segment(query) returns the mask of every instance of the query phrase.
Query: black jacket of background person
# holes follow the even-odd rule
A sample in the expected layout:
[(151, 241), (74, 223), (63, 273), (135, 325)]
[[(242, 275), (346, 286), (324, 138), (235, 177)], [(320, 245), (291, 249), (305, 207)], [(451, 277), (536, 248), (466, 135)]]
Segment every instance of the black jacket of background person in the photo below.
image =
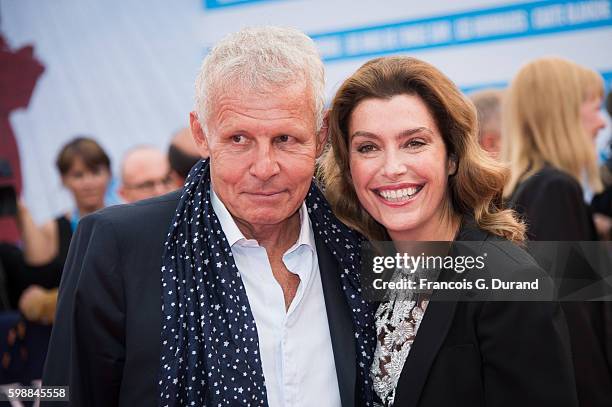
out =
[[(584, 241), (597, 240), (591, 212), (583, 197), (583, 191), (579, 183), (570, 176), (549, 166), (547, 166), (517, 186), (511, 202), (519, 213), (523, 214), (528, 224), (530, 240), (541, 241)], [(581, 407), (612, 407), (612, 302), (561, 302), (566, 316), (570, 334), (578, 397)], [(581, 268), (577, 266), (567, 270), (574, 273)], [(576, 258), (574, 262), (579, 263), (582, 259)]]
[[(434, 292), (402, 370), (396, 390), (394, 407), (437, 407), (442, 406), (465, 407), (568, 407), (577, 405), (575, 388), (565, 320), (558, 302), (484, 302), (436, 301)], [(507, 276), (514, 271), (533, 271), (532, 276), (545, 274), (525, 251), (477, 228), (469, 221), (463, 224), (456, 241), (482, 241), (487, 253), (486, 266), (492, 276)], [(462, 275), (453, 273), (439, 276), (440, 278), (461, 281)], [(494, 245), (496, 239), (504, 244)], [(464, 255), (459, 251), (452, 254)]]
[[(158, 374), (160, 363), (161, 321), (161, 272), (163, 247), (180, 194), (175, 192), (133, 204), (110, 207), (82, 219), (72, 242), (60, 286), (58, 306), (43, 377), (43, 385), (70, 385), (70, 405), (77, 407), (94, 406), (110, 407), (115, 406), (158, 406)], [(342, 404), (347, 407), (355, 405), (356, 379), (355, 344), (350, 311), (341, 287), (338, 264), (321, 240), (315, 238), (320, 271)]]

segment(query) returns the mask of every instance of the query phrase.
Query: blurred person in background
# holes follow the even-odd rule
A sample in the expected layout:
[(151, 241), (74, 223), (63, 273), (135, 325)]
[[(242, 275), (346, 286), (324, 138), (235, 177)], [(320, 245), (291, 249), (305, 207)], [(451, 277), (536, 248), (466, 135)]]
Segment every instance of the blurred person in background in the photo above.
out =
[(111, 164), (108, 155), (96, 141), (87, 137), (76, 137), (61, 148), (56, 161), (56, 166), (61, 176), (62, 183), (70, 192), (74, 200), (74, 209), (40, 226), (35, 223), (25, 204), (20, 200), (18, 207), (17, 219), (23, 242), (23, 254), (25, 263), (35, 271), (32, 283), (23, 293), (19, 301), (19, 308), (27, 319), (38, 322), (47, 323), (53, 322), (57, 297), (57, 291), (72, 235), (80, 219), (84, 216), (104, 207), (105, 203), (104, 199), (111, 176)]
[[(604, 125), (599, 109), (603, 94), (603, 81), (596, 72), (569, 61), (558, 58), (542, 58), (525, 65), (514, 78), (509, 89), (504, 110), (503, 157), (510, 163), (511, 175), (504, 191), (510, 202), (527, 219), (529, 239), (540, 241), (581, 241), (598, 240), (590, 208), (586, 202), (581, 184), (586, 180), (590, 189), (595, 192), (601, 191), (602, 185), (597, 164), (594, 141), (596, 134)], [(581, 406), (612, 406), (612, 368), (609, 356), (612, 352), (612, 339), (609, 327), (612, 322), (612, 302), (569, 302), (562, 303), (568, 324), (579, 400)], [(580, 268), (574, 272), (583, 273)], [(577, 261), (572, 257), (569, 262)]]
[(501, 111), (503, 95), (503, 90), (497, 89), (488, 89), (476, 92), (470, 95), (470, 98), (474, 104), (477, 110), (478, 122), (478, 141), (482, 148), (487, 151), (492, 158), (498, 159), (501, 148)]
[(594, 140), (597, 133), (605, 124), (599, 110), (603, 93), (603, 83), (601, 77), (593, 71), (566, 60), (558, 58), (542, 58), (528, 64), (516, 75), (508, 92), (508, 97), (504, 112), (503, 156), (510, 163), (511, 175), (505, 187), (505, 196), (509, 197), (530, 221), (528, 234), (532, 240), (566, 241), (597, 240), (589, 206), (585, 202), (582, 184), (585, 180), (592, 191), (599, 192), (602, 188), (595, 151)]
[[(604, 191), (594, 196), (591, 205), (594, 212), (594, 222), (599, 235), (602, 240), (612, 240), (612, 141), (608, 141), (607, 148), (604, 155), (604, 161), (600, 168), (602, 181), (604, 186)], [(606, 110), (610, 118), (612, 118), (612, 92), (609, 92), (606, 99)]]
[(124, 157), (121, 168), (121, 185), (119, 188), (118, 193), (125, 202), (129, 203), (162, 195), (171, 191), (174, 189), (173, 181), (170, 174), (170, 169), (167, 157), (158, 149), (152, 146), (139, 146), (130, 150)]
[(192, 136), (190, 128), (185, 127), (174, 134), (168, 150), (168, 158), (171, 169), (170, 173), (176, 188), (182, 188), (186, 178), (193, 166), (202, 158), (207, 158), (207, 156), (202, 156), (198, 150)]

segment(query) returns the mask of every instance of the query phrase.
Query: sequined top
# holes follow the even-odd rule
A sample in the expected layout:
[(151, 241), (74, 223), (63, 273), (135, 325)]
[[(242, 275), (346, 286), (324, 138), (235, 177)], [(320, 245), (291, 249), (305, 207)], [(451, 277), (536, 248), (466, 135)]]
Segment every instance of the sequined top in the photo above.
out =
[(405, 362), (415, 338), (429, 301), (429, 294), (412, 294), (403, 298), (397, 297), (388, 302), (381, 303), (375, 315), (376, 321), (377, 344), (374, 356), (374, 362), (371, 368), (371, 374), (375, 391), (382, 403), (374, 403), (378, 407), (392, 407), (394, 402), (396, 387)]

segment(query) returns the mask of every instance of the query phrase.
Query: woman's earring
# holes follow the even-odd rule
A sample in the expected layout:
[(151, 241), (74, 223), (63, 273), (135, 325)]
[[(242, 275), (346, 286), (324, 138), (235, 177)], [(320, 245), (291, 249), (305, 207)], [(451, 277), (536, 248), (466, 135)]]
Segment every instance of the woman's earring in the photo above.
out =
[(456, 175), (458, 167), (458, 162), (457, 158), (455, 154), (451, 154), (449, 157), (449, 176), (453, 176)]

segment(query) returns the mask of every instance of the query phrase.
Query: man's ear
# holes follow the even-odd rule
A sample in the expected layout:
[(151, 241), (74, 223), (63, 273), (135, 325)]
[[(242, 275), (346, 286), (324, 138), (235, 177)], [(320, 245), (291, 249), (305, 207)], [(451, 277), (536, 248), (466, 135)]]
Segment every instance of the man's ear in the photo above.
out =
[(322, 126), (320, 130), (317, 135), (317, 158), (320, 157), (324, 150), (327, 143), (329, 132), (329, 109), (324, 114)]
[(494, 151), (495, 147), (495, 134), (491, 132), (485, 132), (482, 136), (480, 142), (482, 148), (489, 152)]
[(125, 185), (122, 183), (118, 189), (117, 188), (117, 192), (121, 199), (125, 202), (127, 202), (129, 199)]
[(499, 132), (490, 131), (483, 134), (483, 135), (480, 141), (481, 147), (489, 153), (493, 157), (498, 157), (501, 147), (501, 138)]
[(194, 140), (199, 153), (203, 157), (208, 157), (209, 155), (208, 140), (199, 120), (196, 112), (192, 111), (190, 114), (190, 127), (192, 136)]

